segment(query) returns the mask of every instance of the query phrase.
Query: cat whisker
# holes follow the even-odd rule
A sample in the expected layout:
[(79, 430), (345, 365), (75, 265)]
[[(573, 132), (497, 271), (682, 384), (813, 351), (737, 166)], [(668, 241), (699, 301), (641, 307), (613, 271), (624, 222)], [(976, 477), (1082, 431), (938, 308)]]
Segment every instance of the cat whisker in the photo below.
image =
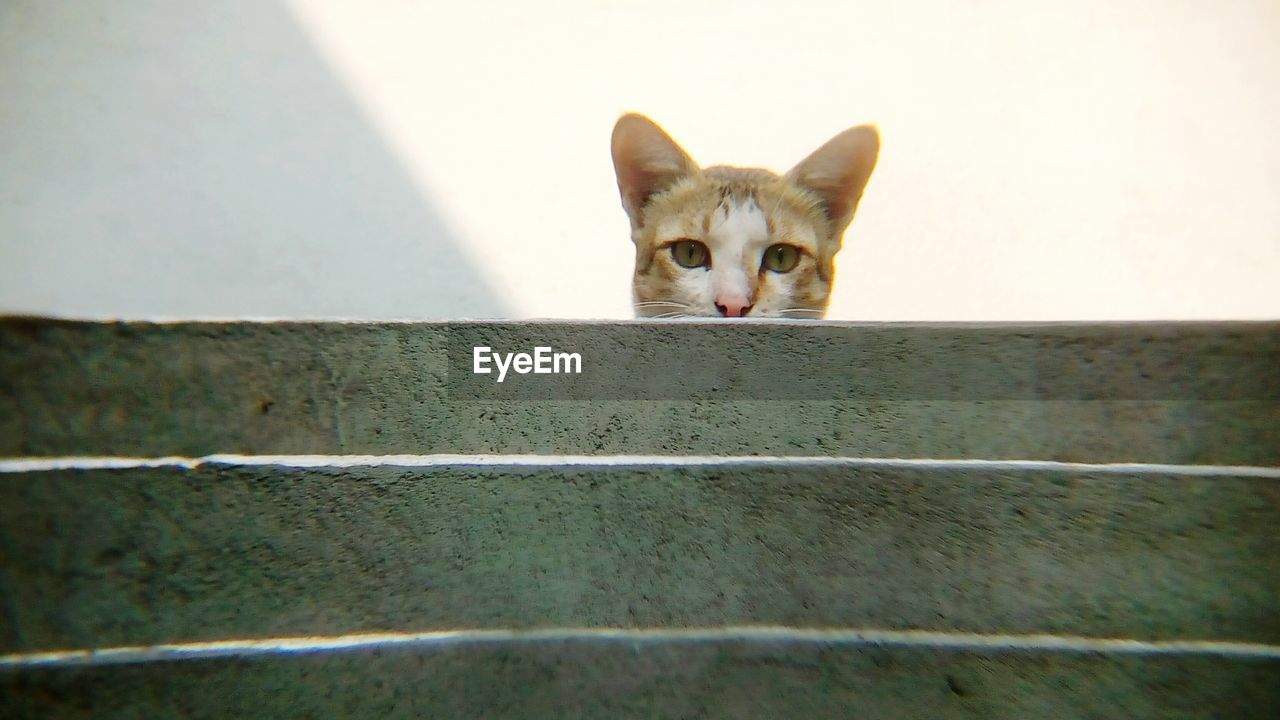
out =
[(638, 309), (646, 307), (672, 307), (684, 309), (689, 309), (687, 304), (668, 301), (641, 301), (643, 302), (633, 303), (633, 308)]
[[(692, 309), (688, 304), (671, 301), (643, 301), (632, 304), (638, 316), (659, 319), (686, 317), (690, 316)], [(669, 307), (670, 310), (649, 315), (646, 311), (661, 310)]]
[(810, 308), (785, 308), (777, 311), (780, 316), (789, 317), (793, 315), (803, 315), (808, 314), (817, 317), (821, 317), (824, 311)]

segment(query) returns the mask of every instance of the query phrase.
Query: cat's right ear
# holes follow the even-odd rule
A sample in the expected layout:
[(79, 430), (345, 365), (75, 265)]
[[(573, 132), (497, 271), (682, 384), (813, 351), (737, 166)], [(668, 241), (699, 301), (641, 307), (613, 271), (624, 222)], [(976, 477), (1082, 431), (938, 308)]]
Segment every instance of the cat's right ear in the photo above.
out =
[(614, 127), (611, 144), (612, 156), (623, 206), (631, 220), (633, 229), (639, 227), (641, 210), (652, 196), (668, 188), (681, 178), (698, 171), (697, 165), (658, 125), (643, 115), (631, 113), (620, 118)]

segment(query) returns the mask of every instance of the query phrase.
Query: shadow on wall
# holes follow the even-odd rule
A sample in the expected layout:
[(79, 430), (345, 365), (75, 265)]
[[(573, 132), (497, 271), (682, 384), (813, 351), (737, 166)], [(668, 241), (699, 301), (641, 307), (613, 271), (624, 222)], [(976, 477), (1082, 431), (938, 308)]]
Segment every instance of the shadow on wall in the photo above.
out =
[[(0, 311), (99, 317), (267, 316), (437, 319), (506, 316), (503, 305), (458, 248), (458, 242), (282, 6), (259, 0), (46, 3), (39, 0), (13, 0), (0, 6), (0, 128), (8, 156), (0, 167)], [(417, 68), (424, 84), (441, 68)]]

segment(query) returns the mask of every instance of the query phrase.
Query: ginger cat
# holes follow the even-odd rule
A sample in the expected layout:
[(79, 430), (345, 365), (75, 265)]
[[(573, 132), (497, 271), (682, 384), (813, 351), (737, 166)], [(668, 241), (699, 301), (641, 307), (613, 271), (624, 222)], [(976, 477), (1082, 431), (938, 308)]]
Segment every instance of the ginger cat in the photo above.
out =
[(701, 169), (657, 124), (640, 114), (628, 114), (619, 119), (612, 134), (612, 156), (624, 208), (630, 219), (636, 259), (633, 281), (633, 304), (637, 317), (727, 317), (822, 318), (826, 311), (834, 272), (833, 260), (875, 165), (880, 144), (876, 128), (864, 125), (841, 132), (781, 177), (767, 170), (718, 166)]

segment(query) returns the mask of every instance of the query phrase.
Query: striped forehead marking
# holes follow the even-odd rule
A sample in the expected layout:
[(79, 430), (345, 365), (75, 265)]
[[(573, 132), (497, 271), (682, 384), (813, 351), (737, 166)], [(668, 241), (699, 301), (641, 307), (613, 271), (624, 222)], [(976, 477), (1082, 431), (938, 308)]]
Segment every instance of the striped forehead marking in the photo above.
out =
[(763, 210), (754, 199), (749, 199), (732, 204), (727, 200), (719, 205), (711, 215), (708, 232), (708, 236), (717, 244), (729, 244), (743, 247), (755, 241), (764, 241), (768, 236), (768, 224)]

